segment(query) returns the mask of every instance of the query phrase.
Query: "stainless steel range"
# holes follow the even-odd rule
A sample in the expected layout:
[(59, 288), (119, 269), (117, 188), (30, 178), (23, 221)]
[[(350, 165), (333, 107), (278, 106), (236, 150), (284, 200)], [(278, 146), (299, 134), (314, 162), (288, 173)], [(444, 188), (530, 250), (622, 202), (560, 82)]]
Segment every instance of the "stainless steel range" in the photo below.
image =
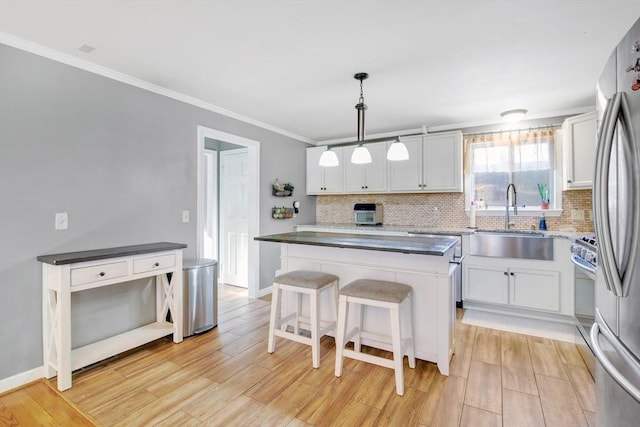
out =
[(585, 236), (575, 240), (571, 247), (571, 260), (575, 266), (575, 291), (574, 300), (575, 306), (574, 311), (575, 315), (576, 327), (587, 344), (591, 348), (589, 336), (589, 331), (595, 320), (595, 289), (597, 262), (597, 244), (595, 236)]

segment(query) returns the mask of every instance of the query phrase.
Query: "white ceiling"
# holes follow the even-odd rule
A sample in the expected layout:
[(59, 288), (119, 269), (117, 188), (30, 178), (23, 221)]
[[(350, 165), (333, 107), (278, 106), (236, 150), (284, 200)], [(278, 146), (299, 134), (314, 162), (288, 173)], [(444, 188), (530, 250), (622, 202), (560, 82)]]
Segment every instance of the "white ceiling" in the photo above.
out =
[[(357, 71), (371, 74), (364, 84), (367, 135), (443, 125), (498, 122), (501, 110), (528, 108), (530, 117), (546, 117), (595, 105), (595, 80), (614, 46), (640, 15), (640, 0), (460, 1), (66, 1), (0, 0), (0, 31), (3, 35), (35, 43), (195, 98), (299, 136), (301, 140), (318, 141), (355, 137), (359, 82), (352, 77)], [(91, 54), (77, 49), (85, 44), (96, 48)]]

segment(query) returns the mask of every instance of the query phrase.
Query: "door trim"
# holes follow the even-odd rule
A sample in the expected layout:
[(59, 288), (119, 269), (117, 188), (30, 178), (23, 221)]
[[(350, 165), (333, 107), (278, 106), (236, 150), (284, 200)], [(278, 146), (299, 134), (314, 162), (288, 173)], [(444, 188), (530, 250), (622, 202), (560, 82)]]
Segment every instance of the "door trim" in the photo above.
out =
[(204, 250), (204, 241), (203, 237), (204, 229), (204, 152), (205, 138), (216, 139), (247, 147), (248, 151), (248, 166), (250, 173), (248, 185), (248, 200), (249, 206), (255, 206), (247, 212), (248, 220), (248, 298), (259, 298), (259, 245), (252, 237), (259, 236), (260, 212), (260, 196), (259, 192), (260, 184), (260, 142), (202, 126), (197, 126), (197, 211), (196, 215), (197, 233), (197, 256), (201, 258)]

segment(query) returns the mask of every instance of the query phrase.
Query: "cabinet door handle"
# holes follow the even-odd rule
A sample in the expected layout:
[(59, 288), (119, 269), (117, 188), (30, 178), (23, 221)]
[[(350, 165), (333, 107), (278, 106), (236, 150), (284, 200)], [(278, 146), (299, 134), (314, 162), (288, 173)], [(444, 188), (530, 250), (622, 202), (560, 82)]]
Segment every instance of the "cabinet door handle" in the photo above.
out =
[(567, 180), (567, 183), (572, 183), (572, 180)]
[(511, 274), (509, 275), (514, 276), (514, 273), (512, 272), (509, 273)]
[(508, 272), (507, 273), (506, 271), (502, 273), (506, 276), (508, 275)]
[(158, 267), (161, 265), (157, 262), (155, 262), (154, 265), (154, 267)]
[(101, 277), (103, 277), (107, 274), (104, 272), (100, 272), (99, 275)]

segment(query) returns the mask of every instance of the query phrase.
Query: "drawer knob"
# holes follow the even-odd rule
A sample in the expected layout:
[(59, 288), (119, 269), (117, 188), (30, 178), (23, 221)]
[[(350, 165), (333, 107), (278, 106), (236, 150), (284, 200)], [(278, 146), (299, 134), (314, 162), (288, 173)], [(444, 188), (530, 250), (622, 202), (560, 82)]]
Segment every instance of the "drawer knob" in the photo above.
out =
[(107, 274), (105, 272), (101, 272), (100, 271), (99, 276), (103, 277)]
[(154, 267), (159, 267), (160, 264), (157, 262), (155, 264), (154, 262)]

